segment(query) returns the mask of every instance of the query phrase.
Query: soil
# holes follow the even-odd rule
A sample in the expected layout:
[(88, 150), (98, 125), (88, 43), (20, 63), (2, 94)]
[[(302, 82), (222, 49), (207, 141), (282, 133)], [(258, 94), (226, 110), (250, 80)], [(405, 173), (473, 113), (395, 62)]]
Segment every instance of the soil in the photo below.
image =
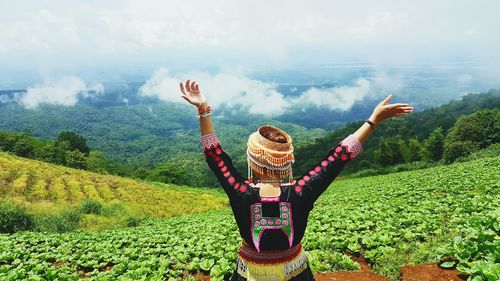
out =
[(405, 266), (401, 269), (402, 281), (462, 281), (467, 279), (467, 276), (461, 274), (455, 269), (444, 269), (435, 264), (424, 264), (420, 265), (409, 265)]
[(201, 273), (199, 273), (194, 276), (196, 280), (205, 281), (210, 281), (210, 277), (211, 276), (207, 275)]
[(359, 271), (343, 271), (322, 273), (316, 274), (315, 277), (316, 281), (391, 281), (386, 277), (378, 274), (373, 271), (368, 264), (365, 259), (361, 256), (359, 257), (351, 256), (351, 259), (359, 263), (361, 267)]

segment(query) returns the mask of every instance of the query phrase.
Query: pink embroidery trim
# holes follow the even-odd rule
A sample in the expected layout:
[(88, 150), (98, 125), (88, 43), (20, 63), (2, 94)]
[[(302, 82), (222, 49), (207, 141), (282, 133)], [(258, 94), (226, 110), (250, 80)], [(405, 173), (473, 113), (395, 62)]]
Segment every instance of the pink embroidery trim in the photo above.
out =
[[(294, 234), (294, 225), (292, 213), (292, 205), (291, 203), (283, 202), (279, 202), (281, 203), (286, 207), (289, 212), (290, 216), (290, 228), (291, 232), (289, 237), (285, 230), (280, 226), (273, 226), (267, 225), (267, 220), (263, 230), (259, 233), (258, 240), (256, 241), (255, 242), (253, 234), (254, 232), (255, 223), (252, 218), (251, 221), (250, 231), (253, 243), (256, 248), (257, 252), (260, 252), (260, 241), (263, 234), (267, 229), (279, 229), (287, 236), (288, 236), (289, 248), (291, 248), (293, 244)], [(253, 214), (252, 212), (254, 208), (254, 206), (260, 206), (261, 208), (262, 204), (260, 203), (254, 203), (250, 208), (250, 217), (253, 218)], [(283, 220), (282, 225), (286, 227), (285, 220), (284, 222)], [(282, 217), (285, 218), (285, 216)], [(282, 207), (281, 205), (280, 208)], [(280, 212), (281, 214), (281, 209)]]
[(357, 155), (363, 151), (363, 149), (362, 145), (356, 137), (352, 134), (351, 134), (348, 136), (340, 142), (340, 145), (345, 146), (347, 149), (347, 151), (350, 155), (351, 153), (351, 159), (357, 156)]
[(219, 144), (220, 146), (220, 142), (215, 132), (213, 132), (211, 133), (206, 135), (202, 135), (201, 138), (202, 146), (203, 150), (211, 149), (212, 148), (216, 148)]
[(265, 197), (267, 196), (262, 196), (261, 198), (261, 202), (279, 202), (280, 196), (273, 196)]

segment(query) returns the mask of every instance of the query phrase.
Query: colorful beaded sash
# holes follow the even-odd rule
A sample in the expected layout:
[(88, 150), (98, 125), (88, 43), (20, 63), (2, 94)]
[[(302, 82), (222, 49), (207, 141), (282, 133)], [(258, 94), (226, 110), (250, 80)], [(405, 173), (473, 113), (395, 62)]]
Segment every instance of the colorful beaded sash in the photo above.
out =
[(251, 231), (252, 241), (254, 245), (258, 252), (260, 252), (260, 239), (265, 230), (270, 229), (279, 229), (283, 231), (288, 238), (290, 249), (293, 242), (293, 228), (292, 215), (291, 204), (286, 202), (279, 202), (280, 217), (264, 217), (262, 213), (262, 203), (256, 203), (251, 206)]
[(269, 281), (284, 281), (289, 280), (304, 271), (307, 267), (307, 257), (300, 243), (288, 250), (276, 251), (267, 251), (257, 252), (244, 243), (239, 252), (238, 251), (237, 264), (237, 272), (243, 277), (250, 281), (262, 280)]

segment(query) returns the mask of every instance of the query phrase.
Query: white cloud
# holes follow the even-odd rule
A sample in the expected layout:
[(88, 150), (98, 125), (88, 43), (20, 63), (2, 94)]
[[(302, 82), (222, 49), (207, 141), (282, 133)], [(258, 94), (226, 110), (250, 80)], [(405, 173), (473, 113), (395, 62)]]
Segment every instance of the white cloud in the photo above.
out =
[(311, 104), (318, 107), (325, 106), (333, 110), (340, 110), (344, 111), (348, 110), (353, 106), (355, 102), (363, 100), (370, 92), (370, 81), (364, 78), (359, 78), (354, 86), (344, 86), (322, 89), (320, 89), (313, 87), (309, 89), (295, 100), (295, 103), (304, 104)]
[(66, 106), (72, 106), (76, 104), (80, 97), (89, 97), (96, 94), (100, 94), (104, 92), (103, 84), (95, 83), (88, 85), (82, 80), (80, 78), (73, 76), (65, 76), (60, 79), (55, 81), (49, 81), (28, 88), (26, 93), (20, 98), (20, 102), (27, 108), (32, 109), (43, 103)]
[(186, 74), (175, 76), (170, 75), (165, 68), (159, 68), (153, 75), (139, 90), (139, 94), (143, 96), (152, 96), (157, 97), (161, 100), (171, 102), (185, 103), (186, 101), (180, 97), (181, 93), (179, 89), (179, 85), (180, 81), (185, 81), (190, 77), (196, 77), (196, 82), (200, 85), (200, 89), (205, 97), (209, 100), (212, 105), (216, 107), (223, 104), (231, 108), (243, 108), (254, 114), (263, 114), (272, 116), (282, 114), (288, 105), (283, 94), (278, 92), (275, 85), (233, 74), (222, 73), (214, 75), (202, 72)]
[(251, 113), (272, 116), (278, 116), (286, 112), (289, 108), (299, 105), (310, 105), (318, 107), (325, 106), (330, 109), (344, 111), (349, 110), (357, 102), (362, 100), (368, 96), (379, 96), (399, 89), (404, 85), (401, 77), (394, 78), (382, 73), (369, 78), (360, 78), (351, 86), (342, 86), (327, 88), (321, 88), (312, 87), (298, 96), (288, 97), (278, 91), (275, 84), (252, 79), (242, 75), (222, 73), (214, 75), (202, 72), (183, 74), (176, 76), (170, 75), (166, 68), (159, 68), (152, 76), (139, 90), (140, 95), (145, 96), (156, 97), (163, 101), (181, 103), (187, 102), (180, 97), (179, 82), (193, 77), (200, 86), (201, 92), (214, 107), (224, 104), (230, 108), (246, 110)]

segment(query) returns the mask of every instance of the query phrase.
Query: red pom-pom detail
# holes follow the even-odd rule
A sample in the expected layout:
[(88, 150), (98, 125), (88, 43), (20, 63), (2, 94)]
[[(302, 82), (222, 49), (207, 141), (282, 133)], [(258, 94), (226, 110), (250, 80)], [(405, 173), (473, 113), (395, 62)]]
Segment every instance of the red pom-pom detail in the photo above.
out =
[(321, 166), (326, 167), (328, 166), (328, 162), (324, 160), (324, 161), (321, 162)]
[(314, 170), (310, 170), (312, 171), (309, 171), (309, 175), (313, 176), (317, 174), (316, 173)]
[(302, 187), (300, 186), (295, 186), (295, 192), (300, 193), (302, 191)]
[(315, 169), (315, 171), (319, 173), (320, 171), (321, 173), (321, 167), (320, 166), (316, 166)]
[(299, 186), (303, 186), (305, 183), (305, 181), (303, 180), (299, 180), (298, 184)]
[(310, 177), (306, 175), (307, 176), (305, 176), (302, 178), (306, 181), (310, 180)]
[(247, 191), (247, 187), (243, 185), (242, 185), (239, 190), (242, 192), (246, 192)]
[(217, 148), (216, 150), (216, 154), (219, 155), (221, 155), (222, 151), (220, 148)]
[(349, 158), (348, 157), (346, 154), (342, 154), (341, 157), (342, 160), (345, 161)]
[(218, 156), (214, 158), (216, 162), (217, 161), (220, 161), (221, 157), (220, 159), (220, 156)]
[(228, 171), (223, 174), (226, 178), (230, 176), (230, 172)]
[(229, 177), (228, 181), (231, 185), (235, 182), (235, 178), (231, 176), (232, 177)]
[(248, 179), (244, 181), (246, 184), (250, 184), (250, 181)]
[(328, 159), (331, 163), (332, 162), (336, 159), (332, 156), (329, 156)]
[(288, 226), (288, 220), (287, 222), (286, 220), (282, 222), (283, 226)]
[(221, 162), (218, 162), (217, 166), (218, 164), (218, 167), (223, 167), (225, 165), (224, 161), (219, 161)]
[(240, 183), (236, 183), (234, 186), (234, 188), (235, 190), (239, 188), (240, 187)]
[(223, 173), (227, 171), (227, 166), (223, 166), (221, 169), (221, 173), (222, 171)]
[(335, 149), (336, 152), (340, 152), (342, 149), (340, 146)]

